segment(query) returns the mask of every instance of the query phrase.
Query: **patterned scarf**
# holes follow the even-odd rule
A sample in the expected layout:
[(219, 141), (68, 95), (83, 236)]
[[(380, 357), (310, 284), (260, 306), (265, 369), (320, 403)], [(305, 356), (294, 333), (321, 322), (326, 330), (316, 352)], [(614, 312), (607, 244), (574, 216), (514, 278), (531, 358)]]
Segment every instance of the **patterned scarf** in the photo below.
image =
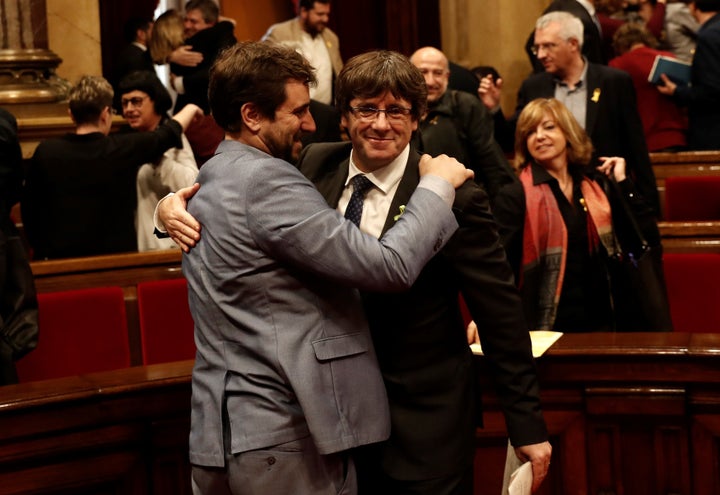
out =
[[(532, 329), (541, 330), (551, 330), (554, 323), (562, 289), (567, 252), (567, 230), (554, 195), (549, 184), (545, 183), (534, 185), (531, 167), (527, 166), (521, 173), (520, 178), (526, 198), (526, 210), (523, 237), (523, 250), (520, 283), (521, 290), (526, 280), (535, 279), (534, 285), (538, 287), (537, 315), (534, 321), (528, 321)], [(608, 200), (600, 186), (584, 176), (581, 183), (581, 192), (589, 215), (587, 219), (589, 248), (594, 252), (602, 242), (610, 256), (615, 254), (615, 245), (611, 220), (611, 212)]]

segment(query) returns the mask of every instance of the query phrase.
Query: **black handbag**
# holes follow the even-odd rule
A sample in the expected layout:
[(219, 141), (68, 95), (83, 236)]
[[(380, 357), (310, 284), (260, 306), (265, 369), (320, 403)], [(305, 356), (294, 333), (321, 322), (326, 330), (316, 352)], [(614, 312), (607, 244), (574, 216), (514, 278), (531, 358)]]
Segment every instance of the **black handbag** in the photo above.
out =
[[(658, 241), (652, 246), (647, 240), (632, 209), (614, 181), (603, 181), (612, 209), (613, 225), (618, 245), (614, 256), (610, 257), (608, 267), (617, 331), (640, 331), (665, 332), (673, 330), (662, 260), (662, 246), (659, 242), (659, 231), (652, 234)], [(657, 226), (653, 219), (651, 228), (657, 231)]]
[(38, 340), (38, 307), (33, 276), (25, 247), (20, 236), (15, 232), (8, 233), (0, 228), (0, 385), (18, 382), (14, 366), (14, 362), (35, 348)]

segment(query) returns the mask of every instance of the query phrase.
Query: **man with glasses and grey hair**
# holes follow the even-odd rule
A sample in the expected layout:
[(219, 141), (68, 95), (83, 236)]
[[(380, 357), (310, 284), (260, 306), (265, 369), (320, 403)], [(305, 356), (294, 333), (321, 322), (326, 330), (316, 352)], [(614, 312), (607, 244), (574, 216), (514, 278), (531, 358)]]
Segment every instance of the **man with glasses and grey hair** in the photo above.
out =
[[(578, 18), (582, 23), (583, 29), (582, 41), (581, 46), (583, 55), (591, 62), (605, 64), (607, 63), (607, 56), (604, 45), (603, 47), (602, 30), (595, 8), (595, 0), (553, 0), (543, 13), (543, 15), (552, 12), (566, 12), (571, 14)], [(532, 65), (535, 72), (543, 72), (543, 66), (532, 49), (535, 44), (534, 33), (531, 33), (527, 41), (525, 48)]]
[(631, 77), (626, 72), (590, 62), (582, 55), (583, 25), (578, 18), (566, 12), (551, 12), (540, 17), (536, 23), (533, 50), (546, 71), (529, 76), (522, 84), (518, 94), (516, 111), (510, 119), (506, 119), (500, 107), (501, 86), (489, 76), (481, 80), (479, 94), (483, 102), (494, 115), (496, 137), (505, 151), (511, 151), (513, 147), (516, 120), (527, 103), (537, 98), (556, 98), (565, 104), (591, 138), (595, 151), (589, 166), (595, 168), (600, 156), (620, 156), (626, 159), (628, 169), (638, 190), (655, 210), (656, 214), (660, 213), (659, 198), (654, 173), (650, 163), (641, 120), (638, 112), (635, 92)]

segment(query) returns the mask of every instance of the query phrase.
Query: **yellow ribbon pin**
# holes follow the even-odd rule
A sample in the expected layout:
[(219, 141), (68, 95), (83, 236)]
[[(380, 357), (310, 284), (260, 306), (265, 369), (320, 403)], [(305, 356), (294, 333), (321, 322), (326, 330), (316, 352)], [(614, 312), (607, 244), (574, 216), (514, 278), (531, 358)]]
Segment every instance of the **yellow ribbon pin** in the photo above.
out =
[(596, 103), (598, 102), (600, 98), (601, 91), (599, 88), (595, 88), (593, 92), (593, 96), (592, 96), (591, 100)]

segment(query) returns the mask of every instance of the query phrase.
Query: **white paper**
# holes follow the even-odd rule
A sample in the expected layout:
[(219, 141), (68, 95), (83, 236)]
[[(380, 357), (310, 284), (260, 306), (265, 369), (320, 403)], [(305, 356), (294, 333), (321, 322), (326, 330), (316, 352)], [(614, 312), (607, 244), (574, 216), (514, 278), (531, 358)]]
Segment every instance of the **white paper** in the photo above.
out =
[(532, 481), (533, 481), (532, 472), (532, 466), (529, 461), (524, 463), (518, 458), (513, 447), (508, 439), (508, 444), (503, 479), (503, 485), (501, 495), (531, 495)]
[(532, 481), (533, 483), (532, 466), (530, 461), (526, 462), (511, 474), (508, 490), (508, 495), (531, 495)]
[[(529, 331), (532, 344), (532, 351), (535, 358), (539, 357), (559, 339), (563, 334), (562, 332), (546, 331)], [(471, 344), (470, 346), (473, 353), (477, 355), (482, 355), (483, 353), (481, 343), (479, 344)]]

